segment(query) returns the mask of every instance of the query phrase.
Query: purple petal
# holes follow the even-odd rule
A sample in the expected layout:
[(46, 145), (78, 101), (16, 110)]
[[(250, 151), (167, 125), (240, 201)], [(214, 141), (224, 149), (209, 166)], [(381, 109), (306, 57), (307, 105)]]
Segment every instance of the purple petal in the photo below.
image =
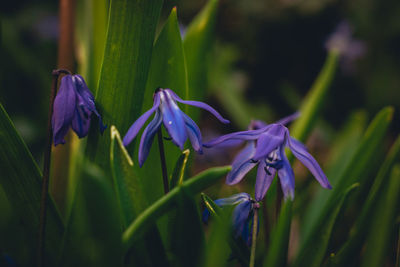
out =
[(250, 142), (235, 158), (232, 164), (232, 169), (228, 174), (226, 180), (227, 185), (231, 185), (239, 183), (243, 178), (253, 167), (257, 165), (258, 162), (251, 161), (255, 151), (255, 144), (254, 142)]
[(123, 137), (123, 142), (124, 146), (127, 146), (136, 136), (145, 123), (151, 115), (153, 113), (157, 110), (160, 104), (160, 98), (159, 94), (155, 94), (153, 107), (149, 110), (147, 111), (136, 120), (129, 129), (124, 138)]
[(164, 89), (167, 91), (171, 94), (174, 99), (175, 100), (181, 103), (197, 107), (204, 109), (210, 112), (211, 113), (219, 120), (223, 123), (226, 124), (230, 123), (230, 121), (226, 119), (225, 119), (213, 108), (207, 104), (202, 102), (196, 101), (189, 101), (183, 100), (171, 90), (169, 89)]
[(75, 131), (79, 138), (83, 138), (84, 137), (88, 134), (90, 126), (90, 118), (91, 112), (88, 110), (83, 106), (77, 106), (75, 110), (75, 114), (72, 121), (72, 129)]
[(200, 130), (194, 121), (188, 116), (184, 113), (182, 112), (183, 117), (186, 125), (186, 132), (189, 138), (193, 148), (195, 151), (201, 154), (203, 153), (202, 148), (202, 138)]
[(292, 114), (279, 120), (276, 122), (274, 123), (276, 124), (280, 124), (285, 125), (291, 122), (296, 119), (300, 116), (300, 112), (296, 112)]
[(285, 199), (291, 198), (289, 199), (293, 200), (294, 198), (294, 191), (295, 187), (294, 174), (289, 162), (285, 154), (284, 149), (283, 147), (280, 151), (281, 158), (283, 162), (283, 166), (278, 171), (278, 176), (280, 180), (281, 186), (284, 196)]
[(161, 126), (162, 121), (162, 117), (159, 110), (156, 110), (155, 116), (153, 120), (149, 123), (143, 132), (140, 143), (138, 156), (139, 166), (142, 167), (148, 155), (155, 135), (160, 128)]
[(272, 126), (269, 125), (265, 127), (257, 130), (255, 130), (241, 131), (221, 136), (207, 143), (203, 144), (203, 146), (209, 148), (217, 145), (230, 140), (236, 140), (234, 139), (245, 140), (254, 140), (258, 139), (261, 134), (266, 131)]
[(254, 157), (255, 160), (259, 160), (264, 158), (268, 155), (274, 150), (282, 145), (285, 141), (287, 134), (288, 131), (286, 127), (280, 124), (273, 124), (269, 125), (271, 126), (267, 131), (260, 135), (259, 140), (258, 138), (256, 150)]
[[(271, 167), (267, 166), (264, 160), (262, 160), (258, 166), (256, 182), (255, 187), (255, 200), (258, 202), (262, 200), (265, 196), (269, 188), (276, 173), (276, 169)], [(267, 168), (267, 171), (264, 169)]]
[(234, 205), (245, 201), (250, 200), (250, 195), (247, 193), (239, 193), (226, 198), (224, 198), (218, 199), (214, 201), (215, 203), (216, 204), (221, 207), (223, 206), (230, 205)]
[(172, 139), (172, 142), (176, 145), (183, 151), (185, 141), (187, 139), (185, 123), (183, 116), (183, 112), (179, 108), (167, 90), (160, 91), (160, 96), (161, 102), (160, 107), (163, 118), (163, 123), (169, 135)]
[(330, 189), (332, 188), (326, 176), (322, 170), (317, 162), (310, 153), (308, 153), (303, 144), (291, 137), (289, 139), (289, 146), (291, 150), (295, 157), (301, 161), (310, 171), (321, 185), (321, 186), (325, 188)]
[(239, 237), (243, 232), (245, 227), (247, 227), (247, 220), (250, 214), (251, 210), (252, 204), (250, 200), (241, 203), (236, 206), (233, 212), (233, 225), (235, 234), (235, 238)]
[(54, 102), (52, 121), (53, 137), (55, 146), (61, 143), (64, 144), (65, 142), (64, 138), (71, 124), (73, 117), (75, 113), (76, 101), (76, 94), (74, 86), (71, 75), (65, 75), (61, 80), (60, 87), (55, 99)]

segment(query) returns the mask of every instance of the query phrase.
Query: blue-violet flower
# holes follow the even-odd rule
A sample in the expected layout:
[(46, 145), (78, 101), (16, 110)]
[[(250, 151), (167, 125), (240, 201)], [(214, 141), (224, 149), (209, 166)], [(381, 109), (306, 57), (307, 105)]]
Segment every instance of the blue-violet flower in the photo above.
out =
[(226, 180), (227, 184), (232, 185), (240, 182), (249, 171), (258, 164), (257, 175), (255, 189), (255, 201), (262, 201), (277, 172), (285, 198), (294, 198), (294, 174), (289, 162), (285, 154), (285, 147), (289, 147), (295, 157), (301, 161), (310, 171), (321, 185), (322, 187), (331, 189), (331, 186), (327, 178), (317, 162), (303, 144), (293, 138), (289, 135), (289, 131), (282, 123), (268, 124), (260, 129), (237, 132), (225, 135), (215, 139), (208, 143), (204, 144), (205, 147), (211, 147), (228, 140), (237, 139), (249, 141), (245, 148), (236, 156), (232, 164), (232, 169), (228, 174)]
[(173, 143), (182, 150), (188, 137), (193, 148), (197, 153), (202, 153), (202, 138), (200, 130), (194, 121), (190, 117), (180, 110), (176, 102), (198, 107), (207, 110), (223, 123), (229, 123), (229, 121), (225, 119), (214, 109), (210, 106), (202, 102), (194, 101), (187, 101), (183, 100), (170, 89), (166, 89), (158, 88), (153, 97), (153, 107), (137, 119), (130, 128), (123, 139), (123, 143), (126, 147), (133, 140), (150, 116), (155, 112), (154, 118), (147, 126), (143, 132), (140, 143), (138, 160), (141, 167), (148, 155), (148, 154), (155, 135), (163, 123)]
[[(241, 237), (246, 243), (249, 247), (251, 244), (251, 240), (253, 228), (252, 226), (253, 222), (254, 209), (258, 209), (260, 207), (259, 204), (246, 193), (240, 193), (230, 196), (232, 197), (218, 199), (214, 201), (220, 207), (232, 205), (236, 205), (233, 211), (232, 219), (232, 223), (234, 235), (235, 239)], [(210, 213), (206, 208), (203, 213), (203, 221), (206, 222), (209, 220)]]
[(96, 109), (93, 96), (81, 75), (66, 75), (61, 80), (59, 90), (55, 98), (54, 103), (52, 119), (52, 125), (54, 145), (65, 144), (64, 138), (70, 127), (75, 131), (79, 138), (85, 137), (88, 134), (92, 112), (99, 118), (99, 127), (102, 134), (106, 127), (102, 123), (101, 117)]

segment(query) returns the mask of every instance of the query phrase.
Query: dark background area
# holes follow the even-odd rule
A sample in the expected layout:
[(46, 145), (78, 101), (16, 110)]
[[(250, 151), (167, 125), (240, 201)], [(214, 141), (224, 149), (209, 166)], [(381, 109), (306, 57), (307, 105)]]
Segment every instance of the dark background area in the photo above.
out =
[[(323, 111), (323, 118), (333, 127), (340, 127), (351, 112), (358, 109), (367, 110), (370, 118), (384, 106), (391, 105), (397, 107), (392, 130), (392, 137), (400, 130), (399, 116), (400, 96), (400, 2), (396, 0), (357, 0), (353, 1), (311, 0), (222, 0), (219, 9), (216, 38), (220, 51), (227, 47), (234, 48), (235, 56), (232, 68), (240, 72), (245, 78), (243, 92), (249, 103), (263, 103), (275, 112), (278, 118), (293, 112), (307, 92), (318, 74), (326, 58), (325, 42), (338, 24), (345, 20), (351, 24), (354, 30), (354, 36), (365, 43), (366, 51), (349, 69), (342, 63), (337, 73)], [(0, 100), (36, 158), (40, 158), (44, 144), (47, 115), (48, 97), (51, 80), (51, 71), (56, 65), (58, 29), (58, 1), (27, 1), (14, 1), (2, 6), (1, 15), (2, 67)], [(183, 26), (187, 25), (203, 6), (206, 1), (185, 1), (165, 1), (163, 14), (167, 14), (173, 6), (177, 6), (179, 18)]]

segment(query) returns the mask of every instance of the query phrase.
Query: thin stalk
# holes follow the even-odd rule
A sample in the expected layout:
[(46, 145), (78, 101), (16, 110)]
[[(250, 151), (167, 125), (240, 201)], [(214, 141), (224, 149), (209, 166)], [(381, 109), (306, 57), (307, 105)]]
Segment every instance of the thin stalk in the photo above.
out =
[(51, 122), (53, 113), (53, 109), (54, 101), (57, 90), (58, 78), (61, 73), (70, 74), (68, 70), (59, 69), (52, 72), (53, 78), (50, 96), (49, 110), (48, 115), (47, 132), (46, 151), (45, 149), (44, 159), (42, 183), (42, 188), (40, 208), (39, 234), (38, 253), (38, 266), (44, 266), (45, 238), (46, 217), (47, 213), (48, 190), (49, 186), (49, 177), (51, 158), (52, 135), (53, 135)]
[(166, 195), (169, 191), (169, 183), (168, 179), (167, 168), (166, 164), (164, 148), (163, 141), (162, 132), (161, 127), (158, 131), (158, 142), (159, 146), (160, 160), (162, 171), (163, 180), (164, 188), (164, 192)]
[(256, 242), (257, 237), (258, 221), (258, 208), (255, 208), (254, 211), (253, 223), (252, 236), (252, 241), (251, 249), (250, 262), (249, 267), (254, 267), (255, 263)]
[(281, 189), (280, 181), (277, 181), (277, 187), (276, 185), (277, 191), (276, 204), (276, 208), (275, 213), (276, 211), (275, 218), (275, 223), (278, 220), (281, 208), (283, 196), (282, 187)]

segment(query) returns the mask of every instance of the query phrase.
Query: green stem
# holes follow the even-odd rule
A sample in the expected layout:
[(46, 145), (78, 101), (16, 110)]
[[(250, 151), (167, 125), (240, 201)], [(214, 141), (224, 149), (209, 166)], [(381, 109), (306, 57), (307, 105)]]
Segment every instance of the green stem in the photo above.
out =
[(164, 192), (166, 195), (169, 191), (169, 181), (168, 177), (167, 170), (165, 155), (163, 143), (162, 131), (161, 127), (158, 131), (158, 141), (160, 157), (160, 161), (162, 170), (163, 181), (164, 187)]
[(256, 243), (257, 234), (258, 222), (258, 208), (255, 208), (254, 211), (253, 223), (252, 240), (251, 239), (252, 243), (251, 249), (250, 262), (249, 267), (254, 267), (255, 261)]
[(46, 217), (47, 213), (48, 190), (49, 186), (49, 177), (51, 158), (52, 134), (53, 136), (52, 127), (51, 120), (52, 120), (54, 100), (56, 95), (57, 89), (58, 79), (60, 74), (71, 74), (68, 70), (59, 69), (52, 72), (53, 78), (52, 86), (50, 94), (50, 99), (48, 116), (47, 133), (47, 139), (46, 148), (44, 156), (44, 160), (42, 182), (42, 188), (40, 208), (39, 230), (38, 257), (38, 266), (44, 266), (45, 238)]

